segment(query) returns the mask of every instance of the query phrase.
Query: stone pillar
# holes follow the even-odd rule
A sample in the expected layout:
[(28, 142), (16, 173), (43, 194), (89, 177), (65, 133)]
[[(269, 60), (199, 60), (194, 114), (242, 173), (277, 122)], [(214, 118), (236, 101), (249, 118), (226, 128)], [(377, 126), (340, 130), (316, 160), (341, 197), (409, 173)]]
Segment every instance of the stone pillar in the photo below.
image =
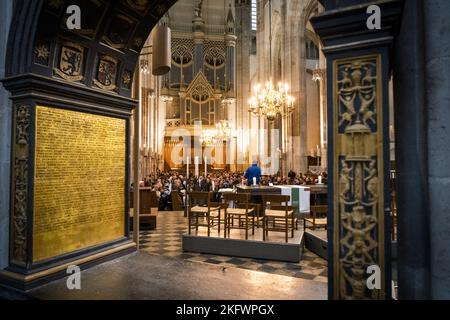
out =
[[(9, 99), (9, 95), (0, 82), (0, 269), (5, 268), (8, 264), (9, 223), (10, 187), (10, 165), (11, 143), (11, 134), (12, 112), (11, 103)], [(5, 74), (5, 59), (8, 36), (12, 16), (13, 0), (0, 1), (0, 78), (3, 78)]]
[(227, 20), (225, 37), (226, 51), (226, 68), (225, 72), (226, 76), (226, 81), (225, 85), (227, 97), (233, 99), (236, 97), (236, 75), (235, 52), (236, 42), (237, 38), (235, 34), (235, 22), (234, 17), (232, 12), (231, 3), (229, 6)]
[(250, 151), (252, 147), (251, 140), (251, 131), (255, 129), (249, 127), (250, 115), (248, 111), (248, 100), (251, 95), (250, 78), (251, 33), (251, 4), (249, 0), (237, 0), (235, 3), (235, 11), (236, 15), (235, 24), (235, 28), (240, 30), (240, 36), (236, 42), (236, 59), (235, 70), (237, 70), (236, 77), (236, 100), (235, 107), (236, 123), (235, 121), (236, 128), (243, 128), (238, 133), (235, 143), (237, 148), (236, 153), (238, 163), (237, 170), (245, 170), (253, 159), (250, 159)]
[(289, 119), (289, 129), (290, 142), (288, 148), (289, 153), (288, 160), (289, 166), (288, 170), (292, 169), (296, 172), (307, 173), (308, 139), (308, 131), (306, 85), (306, 79), (311, 76), (306, 73), (306, 50), (305, 46), (306, 14), (305, 4), (301, 1), (288, 1), (286, 4), (286, 18), (284, 30), (285, 37), (284, 68), (283, 72), (286, 80), (291, 85), (291, 94), (295, 99), (295, 108), (294, 112)]
[(424, 86), (426, 90), (427, 122), (428, 164), (429, 202), (428, 211), (430, 215), (430, 237), (431, 299), (450, 299), (450, 231), (450, 201), (448, 196), (450, 192), (450, 168), (449, 164), (450, 152), (450, 92), (449, 88), (450, 78), (450, 21), (448, 15), (450, 11), (450, 2), (445, 0), (437, 0), (433, 1), (424, 1), (423, 12), (424, 16), (425, 52), (425, 81)]
[(232, 35), (227, 35), (226, 48), (226, 70), (227, 80), (226, 78), (227, 83), (226, 84), (227, 98), (235, 98), (236, 94), (235, 95), (235, 91), (236, 86), (235, 85), (236, 81), (235, 76), (235, 54), (236, 36)]
[[(333, 299), (391, 299), (391, 276), (389, 190), (389, 82), (390, 50), (395, 34), (395, 22), (401, 18), (401, 1), (362, 1), (344, 1), (337, 5), (335, 1), (326, 1), (326, 12), (310, 19), (323, 44), (323, 50), (327, 59), (327, 95), (329, 135), (329, 211), (328, 220), (329, 284), (329, 297)], [(367, 5), (378, 4), (382, 13), (382, 30), (368, 30), (367, 25)], [(367, 285), (370, 269), (375, 266), (380, 280), (381, 288), (370, 289)], [(361, 6), (352, 6), (358, 2)]]
[(395, 94), (396, 102), (395, 110), (396, 124), (396, 150), (398, 186), (398, 200), (399, 238), (398, 247), (399, 299), (449, 299), (450, 251), (448, 247), (450, 223), (448, 217), (450, 182), (450, 171), (447, 160), (450, 155), (450, 135), (448, 125), (450, 118), (448, 113), (449, 105), (449, 94), (447, 86), (450, 80), (450, 39), (444, 35), (450, 24), (446, 15), (450, 7), (450, 3), (442, 0), (434, 1), (405, 1), (403, 25), (396, 46)]
[(426, 119), (427, 109), (425, 104), (424, 77), (424, 57), (423, 0), (405, 1), (401, 30), (396, 42), (394, 70), (394, 77), (396, 149), (398, 226), (398, 269), (399, 299), (430, 299), (430, 254), (429, 250), (430, 232), (428, 193), (426, 127)]
[(204, 26), (204, 20), (200, 17), (196, 17), (193, 22), (194, 37), (193, 35), (195, 48), (194, 49), (194, 77), (198, 72), (203, 70), (204, 56), (204, 43), (205, 39)]

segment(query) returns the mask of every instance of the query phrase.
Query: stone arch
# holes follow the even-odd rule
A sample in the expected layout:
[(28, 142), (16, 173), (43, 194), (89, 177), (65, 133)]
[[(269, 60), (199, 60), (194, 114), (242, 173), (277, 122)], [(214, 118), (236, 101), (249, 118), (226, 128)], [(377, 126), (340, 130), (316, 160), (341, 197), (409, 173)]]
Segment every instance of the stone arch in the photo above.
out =
[[(8, 266), (0, 275), (0, 282), (25, 290), (65, 274), (64, 265), (70, 263), (90, 266), (134, 250), (135, 246), (130, 242), (128, 225), (131, 115), (138, 102), (133, 97), (132, 81), (142, 47), (151, 30), (176, 0), (57, 1), (43, 0), (15, 0), (12, 5), (11, 27), (9, 31), (5, 63), (5, 78), (1, 80), (4, 86), (10, 93), (12, 115), (11, 162), (10, 233), (7, 251), (9, 251)], [(119, 200), (112, 213), (120, 222), (115, 230), (108, 239), (89, 241), (79, 247), (62, 244), (62, 250), (51, 252), (39, 252), (39, 248), (47, 248), (39, 240), (36, 221), (39, 194), (35, 192), (38, 186), (39, 156), (40, 132), (37, 121), (39, 114), (47, 114), (53, 110), (46, 120), (64, 114), (63, 118), (78, 117), (77, 121), (91, 122), (90, 137), (96, 137), (99, 142), (105, 132), (115, 131), (116, 143), (109, 144), (118, 146), (117, 153), (120, 170), (111, 174), (119, 176), (117, 196)], [(69, 4), (79, 4), (82, 10), (82, 31), (68, 31), (64, 24), (65, 10)], [(68, 141), (64, 134), (80, 127), (75, 126), (68, 128), (57, 124), (62, 141)], [(90, 229), (93, 239), (105, 230)], [(103, 133), (92, 129), (100, 125), (106, 125)], [(84, 240), (89, 237), (89, 232), (82, 232)], [(77, 133), (76, 137), (83, 137), (84, 132)]]

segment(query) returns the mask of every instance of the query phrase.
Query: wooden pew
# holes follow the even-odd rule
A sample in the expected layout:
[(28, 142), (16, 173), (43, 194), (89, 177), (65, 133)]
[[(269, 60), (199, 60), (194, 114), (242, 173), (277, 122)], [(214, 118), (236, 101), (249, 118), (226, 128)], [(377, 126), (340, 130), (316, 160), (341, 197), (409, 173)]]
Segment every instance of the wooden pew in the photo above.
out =
[[(140, 209), (139, 220), (141, 227), (152, 230), (156, 229), (157, 224), (158, 206), (158, 199), (155, 191), (153, 191), (149, 188), (140, 188), (140, 194), (139, 203)], [(132, 190), (130, 193), (130, 224), (133, 228), (133, 200), (134, 194)]]

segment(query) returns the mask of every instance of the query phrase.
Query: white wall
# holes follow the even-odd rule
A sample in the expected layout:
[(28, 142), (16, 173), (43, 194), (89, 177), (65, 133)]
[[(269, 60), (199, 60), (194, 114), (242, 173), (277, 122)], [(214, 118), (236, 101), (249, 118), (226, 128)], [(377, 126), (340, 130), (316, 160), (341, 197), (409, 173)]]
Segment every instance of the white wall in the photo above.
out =
[[(10, 166), (10, 149), (11, 143), (10, 139), (11, 127), (11, 104), (6, 91), (0, 83), (0, 269), (6, 268), (8, 261), (9, 215), (9, 208)], [(5, 60), (7, 41), (12, 14), (13, 0), (2, 0), (0, 3), (0, 78), (4, 78), (5, 68)]]

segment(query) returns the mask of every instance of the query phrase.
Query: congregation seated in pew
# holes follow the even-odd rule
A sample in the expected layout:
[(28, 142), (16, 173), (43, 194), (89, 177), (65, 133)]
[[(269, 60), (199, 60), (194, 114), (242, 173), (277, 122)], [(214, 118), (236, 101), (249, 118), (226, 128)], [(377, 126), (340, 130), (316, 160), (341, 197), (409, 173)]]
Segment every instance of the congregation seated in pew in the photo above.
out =
[[(220, 196), (217, 192), (222, 189), (233, 189), (247, 182), (244, 177), (244, 172), (218, 171), (209, 173), (207, 176), (201, 175), (197, 178), (192, 176), (187, 179), (185, 175), (175, 170), (170, 172), (158, 172), (147, 176), (141, 183), (140, 187), (146, 187), (155, 192), (158, 200), (158, 210), (163, 211), (180, 210), (180, 200), (182, 208), (184, 207), (187, 192), (196, 191), (211, 192), (215, 193), (216, 201), (220, 201)], [(312, 173), (302, 174), (304, 173), (297, 174), (291, 170), (287, 177), (283, 177), (279, 174), (275, 175), (262, 175), (261, 180), (261, 186), (278, 185), (314, 185), (319, 183), (319, 176)], [(327, 184), (327, 172), (321, 173), (322, 184)], [(176, 194), (178, 197), (174, 198)]]

